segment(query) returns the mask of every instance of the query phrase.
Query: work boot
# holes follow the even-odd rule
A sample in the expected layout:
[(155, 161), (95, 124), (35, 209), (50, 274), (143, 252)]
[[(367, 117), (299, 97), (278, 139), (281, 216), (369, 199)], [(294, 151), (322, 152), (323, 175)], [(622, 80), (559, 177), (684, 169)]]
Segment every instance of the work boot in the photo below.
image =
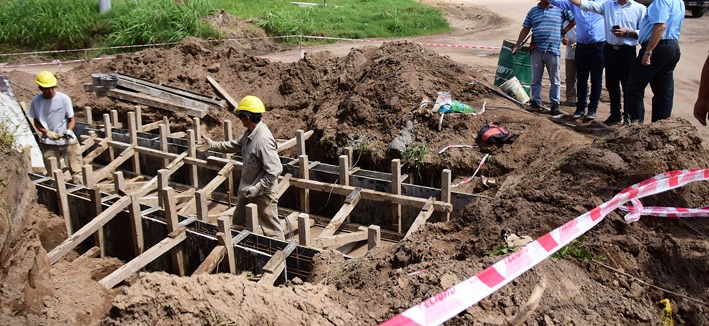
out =
[(620, 117), (612, 116), (612, 115), (606, 119), (603, 123), (608, 126), (611, 126), (621, 124), (622, 121)]
[(559, 105), (558, 103), (552, 103), (551, 106), (550, 114), (553, 116), (556, 116), (562, 114), (564, 113), (560, 110)]
[(584, 116), (584, 110), (578, 110), (578, 109), (573, 113), (572, 117), (575, 119), (580, 118)]
[(532, 101), (529, 106), (529, 111), (543, 111), (544, 109), (539, 103)]

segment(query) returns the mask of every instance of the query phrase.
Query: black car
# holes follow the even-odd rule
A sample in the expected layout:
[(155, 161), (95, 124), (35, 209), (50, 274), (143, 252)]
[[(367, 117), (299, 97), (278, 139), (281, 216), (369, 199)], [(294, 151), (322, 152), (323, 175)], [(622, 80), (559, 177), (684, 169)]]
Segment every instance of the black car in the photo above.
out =
[[(707, 10), (709, 6), (709, 0), (684, 0), (686, 10), (690, 11), (693, 17), (702, 17)], [(647, 6), (653, 1), (651, 0), (635, 0), (638, 2)]]

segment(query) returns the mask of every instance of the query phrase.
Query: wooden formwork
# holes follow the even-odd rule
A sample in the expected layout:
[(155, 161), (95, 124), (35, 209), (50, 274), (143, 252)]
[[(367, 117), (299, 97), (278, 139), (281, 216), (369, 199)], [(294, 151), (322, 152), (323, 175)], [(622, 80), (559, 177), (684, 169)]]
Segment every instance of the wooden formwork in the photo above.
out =
[[(235, 191), (241, 168), (240, 156), (197, 152), (196, 144), (200, 137), (200, 118), (193, 118), (193, 129), (171, 134), (169, 120), (143, 124), (140, 107), (133, 112), (127, 112), (126, 125), (119, 124), (117, 111), (104, 114), (101, 125), (94, 125), (90, 107), (85, 109), (86, 123), (74, 128), (82, 141), (84, 185), (76, 185), (65, 182), (61, 169), (51, 168), (52, 178), (32, 174), (42, 202), (65, 217), (69, 238), (49, 253), (50, 262), (54, 263), (82, 242), (97, 246), (102, 255), (111, 255), (130, 261), (100, 282), (109, 289), (140, 269), (165, 270), (180, 275), (211, 272), (217, 269), (234, 273), (248, 271), (264, 275), (261, 281), (273, 284), (282, 275), (307, 279), (313, 255), (322, 249), (338, 249), (349, 255), (357, 248), (373, 249), (386, 241), (398, 241), (409, 235), (437, 213), (437, 221), (446, 221), (473, 200), (471, 195), (450, 192), (450, 171), (444, 169), (441, 189), (423, 187), (405, 183), (399, 160), (392, 160), (391, 174), (351, 168), (352, 150), (347, 148), (336, 166), (309, 161), (305, 145), (312, 132), (298, 130), (293, 138), (279, 142), (279, 152), (295, 147), (296, 159), (281, 157), (285, 175), (279, 177), (279, 210), (286, 232), (293, 235), (289, 243), (261, 236), (255, 205), (248, 205), (246, 226), (233, 226), (230, 221), (236, 199)], [(226, 139), (232, 139), (231, 123), (227, 121), (225, 128)], [(335, 213), (322, 215), (323, 207)]]

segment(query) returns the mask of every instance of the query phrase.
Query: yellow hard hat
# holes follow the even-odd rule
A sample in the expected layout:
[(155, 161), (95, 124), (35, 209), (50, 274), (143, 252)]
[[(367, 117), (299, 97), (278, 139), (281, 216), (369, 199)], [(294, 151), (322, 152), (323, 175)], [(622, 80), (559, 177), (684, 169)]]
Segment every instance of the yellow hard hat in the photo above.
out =
[(57, 84), (57, 80), (53, 73), (52, 73), (48, 71), (42, 71), (36, 75), (36, 82), (40, 87), (47, 88), (55, 87)]
[(257, 96), (248, 95), (241, 99), (238, 105), (235, 109), (236, 112), (242, 111), (246, 111), (252, 113), (260, 114), (265, 112), (265, 107), (262, 101)]

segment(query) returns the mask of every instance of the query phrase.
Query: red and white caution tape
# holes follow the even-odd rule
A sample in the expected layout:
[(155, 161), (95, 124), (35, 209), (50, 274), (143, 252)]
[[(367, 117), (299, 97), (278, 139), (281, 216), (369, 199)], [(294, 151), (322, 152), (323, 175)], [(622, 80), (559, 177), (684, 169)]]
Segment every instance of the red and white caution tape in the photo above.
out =
[(442, 323), (486, 297), (513, 280), (583, 234), (602, 221), (605, 216), (626, 202), (652, 195), (683, 186), (691, 182), (709, 180), (709, 169), (694, 169), (668, 172), (627, 188), (608, 201), (588, 212), (566, 223), (514, 252), (476, 275), (430, 298), (383, 323), (382, 325), (437, 325)]
[(461, 181), (456, 184), (450, 187), (455, 188), (467, 183), (468, 183), (473, 180), (476, 175), (481, 168), (484, 164), (490, 154), (486, 154), (481, 160), (478, 166), (474, 172), (472, 176)]

